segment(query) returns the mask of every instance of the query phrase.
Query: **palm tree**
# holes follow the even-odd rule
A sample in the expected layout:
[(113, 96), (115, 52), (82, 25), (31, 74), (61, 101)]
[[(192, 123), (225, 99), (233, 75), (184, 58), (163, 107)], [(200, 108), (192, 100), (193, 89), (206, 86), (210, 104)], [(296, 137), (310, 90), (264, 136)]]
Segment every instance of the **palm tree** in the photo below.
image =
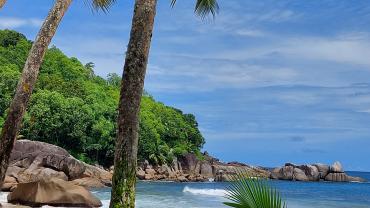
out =
[[(130, 208), (135, 208), (135, 190), (137, 162), (139, 119), (139, 113), (140, 105), (147, 65), (156, 11), (157, 0), (135, 0), (134, 11), (131, 32), (122, 76), (118, 115), (118, 133), (116, 143), (112, 192), (111, 197), (110, 207), (113, 208), (119, 207)], [(203, 17), (210, 13), (216, 14), (218, 10), (218, 5), (216, 0), (196, 0), (195, 13)], [(175, 4), (176, 0), (171, 0), (171, 6)]]
[[(50, 11), (39, 32), (34, 43), (33, 44), (23, 70), (21, 78), (19, 82), (13, 99), (8, 112), (1, 132), (0, 151), (0, 187), (4, 181), (9, 159), (15, 140), (20, 129), (22, 120), (39, 73), (39, 69), (43, 60), (44, 56), (61, 20), (72, 2), (72, 0), (56, 0), (54, 5)], [(110, 6), (111, 2), (106, 0), (93, 0), (93, 7), (105, 10)], [(5, 1), (1, 2), (5, 4)]]
[(250, 177), (248, 174), (241, 171), (238, 171), (236, 175), (232, 176), (232, 181), (230, 185), (227, 189), (226, 198), (232, 202), (225, 202), (224, 204), (231, 207), (238, 208), (286, 208), (286, 203), (282, 199), (279, 192), (277, 190), (270, 187), (265, 179), (261, 179), (256, 177)]
[(0, 0), (0, 9), (3, 7), (6, 2), (6, 0)]

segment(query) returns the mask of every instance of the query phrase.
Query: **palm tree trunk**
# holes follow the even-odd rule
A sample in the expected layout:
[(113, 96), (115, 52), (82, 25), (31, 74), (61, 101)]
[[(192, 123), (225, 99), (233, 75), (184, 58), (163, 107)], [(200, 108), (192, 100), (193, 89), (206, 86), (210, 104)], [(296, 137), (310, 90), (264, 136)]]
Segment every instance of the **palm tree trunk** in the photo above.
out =
[(150, 47), (156, 9), (157, 0), (136, 0), (135, 3), (130, 39), (127, 52), (122, 79), (119, 105), (118, 126), (118, 136), (116, 142), (113, 181), (110, 208), (120, 207), (125, 208), (135, 208), (135, 192), (136, 178), (137, 160), (138, 142), (139, 120), (139, 114), (141, 98), (143, 92), (144, 82)]
[(18, 84), (16, 92), (11, 104), (1, 132), (0, 151), (0, 185), (3, 183), (8, 165), (10, 155), (17, 135), (21, 127), (22, 120), (39, 73), (39, 69), (45, 54), (61, 20), (72, 1), (73, 0), (57, 0), (50, 11), (37, 36), (29, 53), (29, 55), (25, 64), (21, 78)]
[(3, 7), (6, 2), (6, 0), (0, 0), (0, 9)]

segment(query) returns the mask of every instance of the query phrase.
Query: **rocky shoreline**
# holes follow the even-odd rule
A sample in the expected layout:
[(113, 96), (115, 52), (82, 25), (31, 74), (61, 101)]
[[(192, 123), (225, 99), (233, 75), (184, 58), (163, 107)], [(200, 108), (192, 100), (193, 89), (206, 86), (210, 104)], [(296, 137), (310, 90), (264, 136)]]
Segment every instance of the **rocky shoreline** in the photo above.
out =
[(286, 163), (283, 167), (279, 167), (272, 170), (270, 177), (272, 179), (282, 180), (301, 181), (320, 181), (343, 182), (365, 182), (366, 180), (362, 178), (350, 176), (345, 173), (342, 166), (340, 162), (336, 162), (331, 166), (324, 164), (319, 163), (308, 165), (298, 165), (290, 163)]
[[(10, 158), (10, 165), (7, 171), (5, 181), (1, 189), (3, 191), (11, 191), (16, 187), (18, 183), (25, 183), (38, 181), (42, 179), (50, 179), (55, 178), (71, 182), (77, 185), (89, 188), (99, 188), (111, 186), (111, 181), (113, 170), (105, 170), (101, 167), (89, 165), (78, 160), (73, 157), (65, 150), (57, 146), (41, 142), (26, 140), (17, 140)], [(138, 179), (142, 180), (161, 181), (190, 182), (221, 181), (228, 181), (231, 175), (233, 175), (238, 171), (243, 171), (255, 176), (267, 178), (270, 176), (270, 172), (266, 169), (258, 167), (249, 166), (244, 164), (235, 162), (229, 163), (223, 163), (205, 153), (202, 160), (198, 159), (194, 154), (187, 154), (174, 160), (171, 165), (153, 165), (146, 161), (139, 164), (137, 175)]]
[[(50, 193), (53, 186), (61, 187), (65, 187), (65, 189), (78, 190), (83, 187), (88, 188), (101, 188), (111, 186), (111, 182), (113, 169), (105, 170), (101, 167), (89, 165), (76, 159), (65, 150), (57, 146), (41, 142), (26, 140), (17, 140), (10, 158), (10, 165), (7, 171), (5, 180), (0, 191), (12, 192), (8, 197), (8, 201), (16, 202), (22, 202), (22, 197), (25, 192), (24, 187), (34, 187), (29, 185), (23, 185), (36, 183), (40, 190), (30, 190), (28, 191), (36, 194), (50, 189)], [(338, 161), (331, 166), (319, 163), (310, 165), (297, 165), (290, 163), (286, 163), (283, 167), (279, 167), (272, 170), (260, 167), (256, 167), (236, 162), (224, 163), (206, 153), (200, 159), (193, 154), (187, 154), (174, 159), (172, 164), (157, 165), (153, 165), (146, 161), (140, 163), (137, 172), (138, 180), (162, 181), (189, 182), (229, 181), (233, 175), (241, 171), (247, 173), (252, 176), (280, 180), (305, 181), (360, 182), (366, 181), (363, 178), (348, 176), (344, 171), (341, 164)], [(81, 191), (83, 202), (97, 204), (96, 199), (89, 195), (87, 192)], [(58, 193), (54, 194), (63, 198), (72, 197), (65, 193)], [(43, 204), (35, 200), (34, 204)], [(47, 183), (40, 183), (40, 181), (50, 181)], [(46, 199), (44, 204), (48, 204)]]
[[(349, 182), (351, 181), (362, 182), (366, 180), (356, 177), (348, 176), (344, 171), (341, 164), (338, 161), (331, 166), (319, 163), (310, 165), (296, 165), (291, 163), (287, 163), (282, 167), (275, 168), (271, 171), (265, 168), (251, 166), (241, 163), (236, 162), (224, 163), (205, 152), (202, 159), (198, 159), (194, 154), (188, 154), (174, 159), (173, 164), (153, 165), (146, 161), (139, 164), (137, 174), (138, 180), (163, 181), (188, 182), (229, 181), (234, 174), (239, 171), (243, 171), (253, 176), (280, 180), (309, 181), (320, 181)], [(105, 170), (101, 167), (89, 165), (78, 160), (73, 157), (65, 150), (57, 146), (41, 142), (26, 140), (17, 140), (10, 158), (10, 165), (7, 171), (5, 181), (1, 189), (3, 191), (11, 191), (16, 187), (18, 183), (25, 183), (38, 181), (42, 179), (50, 179), (55, 178), (71, 182), (76, 185), (83, 186), (89, 188), (99, 188), (111, 186), (111, 181), (113, 170)]]

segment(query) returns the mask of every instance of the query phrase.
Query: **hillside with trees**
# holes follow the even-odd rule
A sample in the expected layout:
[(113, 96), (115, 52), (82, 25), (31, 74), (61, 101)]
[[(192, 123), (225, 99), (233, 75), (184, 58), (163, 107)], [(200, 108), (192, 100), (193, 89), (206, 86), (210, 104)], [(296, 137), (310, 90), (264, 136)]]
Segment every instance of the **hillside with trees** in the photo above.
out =
[[(94, 74), (94, 63), (88, 63), (84, 65), (76, 58), (67, 56), (57, 48), (53, 46), (48, 50), (40, 70), (40, 75), (24, 119), (20, 137), (54, 144), (66, 149), (77, 158), (89, 163), (97, 163), (107, 167), (113, 164), (114, 149), (116, 134), (117, 109), (119, 96), (120, 78), (117, 74), (109, 74), (105, 79)], [(194, 114), (185, 114), (180, 110), (156, 101), (153, 97), (145, 93), (142, 98), (140, 117), (139, 161), (146, 159), (159, 164), (171, 161), (173, 157), (190, 152), (200, 155), (200, 150), (205, 142), (200, 132)], [(3, 122), (23, 67), (32, 43), (23, 35), (17, 32), (8, 30), (0, 30), (0, 128)]]

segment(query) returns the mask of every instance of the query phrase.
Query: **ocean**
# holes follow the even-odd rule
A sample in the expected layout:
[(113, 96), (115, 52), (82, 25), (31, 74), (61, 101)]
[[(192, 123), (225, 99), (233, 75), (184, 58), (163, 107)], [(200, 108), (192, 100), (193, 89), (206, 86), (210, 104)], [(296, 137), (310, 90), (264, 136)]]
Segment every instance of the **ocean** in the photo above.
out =
[[(271, 185), (279, 189), (289, 208), (370, 208), (370, 183), (344, 183), (322, 182), (303, 182), (281, 181), (270, 181)], [(139, 182), (137, 186), (137, 208), (226, 208), (223, 204), (226, 200), (224, 196), (228, 183), (211, 182), (207, 183), (185, 183), (163, 182)], [(104, 208), (109, 208), (110, 188), (100, 189), (92, 190), (92, 193), (102, 200)], [(349, 175), (358, 176), (362, 177), (370, 181), (370, 173), (360, 172), (348, 172)], [(2, 193), (0, 199), (1, 202), (6, 200), (6, 195)]]
[[(370, 183), (344, 183), (322, 182), (303, 182), (281, 181), (270, 181), (272, 186), (276, 187), (282, 194), (289, 208), (370, 208)], [(225, 188), (229, 184), (216, 182), (204, 183), (183, 183), (161, 182), (139, 182), (137, 188), (137, 207), (142, 208), (225, 208), (226, 206), (221, 204), (227, 200), (224, 198)], [(110, 189), (93, 190), (93, 193), (101, 199), (105, 207), (109, 207)], [(348, 172), (349, 175), (358, 176), (362, 177), (370, 181), (370, 173), (360, 172)]]

